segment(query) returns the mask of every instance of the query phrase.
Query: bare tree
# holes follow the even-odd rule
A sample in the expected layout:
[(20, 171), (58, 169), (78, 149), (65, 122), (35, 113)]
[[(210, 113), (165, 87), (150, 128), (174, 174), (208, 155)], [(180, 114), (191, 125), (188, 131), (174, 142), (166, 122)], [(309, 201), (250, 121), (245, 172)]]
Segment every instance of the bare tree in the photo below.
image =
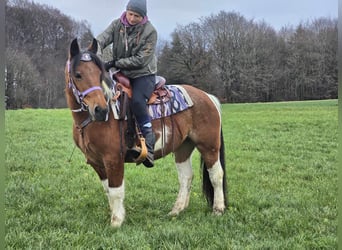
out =
[[(21, 99), (25, 99), (28, 105), (35, 107), (42, 107), (49, 108), (59, 106), (66, 106), (63, 89), (61, 85), (64, 81), (64, 68), (67, 56), (67, 49), (72, 39), (77, 37), (83, 42), (91, 41), (92, 35), (88, 22), (78, 22), (63, 14), (57, 9), (25, 0), (13, 0), (6, 2), (6, 42), (7, 52), (6, 56), (8, 62), (6, 74), (7, 78), (6, 81), (8, 90), (6, 90), (10, 100), (18, 100), (18, 93), (20, 93)], [(18, 83), (18, 74), (23, 78), (32, 80), (25, 80)], [(20, 107), (19, 103), (14, 105), (16, 108)], [(32, 96), (34, 99), (26, 98), (27, 96)], [(15, 85), (16, 97), (13, 91)], [(32, 73), (30, 78), (28, 72)]]
[[(167, 78), (168, 83), (188, 83), (203, 89), (216, 95), (223, 101), (232, 102), (247, 102), (293, 100), (337, 98), (337, 19), (319, 18), (309, 22), (304, 22), (295, 27), (283, 27), (278, 33), (266, 23), (248, 20), (239, 13), (222, 11), (217, 14), (202, 18), (185, 26), (177, 26), (173, 33), (171, 41), (159, 41), (157, 51), (159, 73)], [(23, 104), (35, 107), (65, 107), (65, 100), (62, 84), (64, 84), (64, 68), (67, 56), (67, 49), (71, 40), (77, 37), (83, 47), (87, 46), (93, 37), (89, 23), (85, 21), (76, 21), (50, 6), (37, 4), (27, 0), (6, 0), (6, 94), (9, 98), (8, 103), (11, 108), (20, 108)], [(108, 47), (104, 60), (111, 60), (111, 49)]]
[(256, 22), (246, 19), (238, 13), (221, 11), (216, 15), (212, 15), (201, 19), (199, 23), (192, 23), (186, 26), (178, 26), (172, 34), (172, 42), (164, 46), (159, 58), (160, 71), (168, 75), (176, 82), (182, 82), (186, 81), (216, 94), (222, 99), (229, 102), (248, 102), (337, 98), (337, 21), (325, 18), (320, 18), (310, 22), (300, 24), (296, 28), (286, 27), (277, 32), (265, 22)]
[(36, 93), (39, 92), (39, 75), (37, 70), (32, 63), (29, 57), (25, 53), (7, 48), (6, 51), (7, 62), (6, 69), (6, 94), (9, 98), (7, 102), (8, 108), (21, 108), (25, 105), (33, 106), (38, 106), (39, 102), (36, 98), (37, 97)]

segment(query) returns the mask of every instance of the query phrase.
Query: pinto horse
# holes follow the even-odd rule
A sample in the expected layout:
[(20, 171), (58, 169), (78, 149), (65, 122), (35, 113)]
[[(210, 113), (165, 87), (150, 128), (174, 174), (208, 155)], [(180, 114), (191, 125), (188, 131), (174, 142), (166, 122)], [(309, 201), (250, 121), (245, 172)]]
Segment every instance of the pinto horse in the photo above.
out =
[[(120, 122), (127, 126), (126, 121), (118, 121), (114, 117), (108, 96), (105, 91), (102, 83), (107, 73), (104, 69), (102, 61), (96, 56), (97, 48), (97, 42), (95, 38), (86, 50), (81, 50), (76, 38), (70, 44), (69, 55), (65, 69), (65, 76), (66, 82), (65, 91), (68, 107), (72, 110), (73, 124), (73, 138), (75, 143), (85, 155), (88, 164), (92, 166), (100, 178), (108, 198), (111, 211), (111, 226), (120, 227), (125, 217), (124, 198), (125, 194), (124, 181), (124, 170), (125, 158), (121, 155), (126, 153), (125, 145), (125, 138), (120, 131)], [(189, 85), (181, 85), (192, 99), (193, 106), (183, 111), (164, 118), (163, 122), (152, 120), (153, 130), (156, 136), (155, 160), (173, 152), (178, 173), (179, 185), (179, 190), (177, 198), (169, 215), (176, 216), (188, 206), (193, 175), (191, 160), (192, 153), (196, 147), (201, 155), (201, 164), (203, 169), (202, 186), (203, 192), (214, 214), (222, 215), (227, 205), (224, 145), (222, 131), (220, 104), (215, 97)]]

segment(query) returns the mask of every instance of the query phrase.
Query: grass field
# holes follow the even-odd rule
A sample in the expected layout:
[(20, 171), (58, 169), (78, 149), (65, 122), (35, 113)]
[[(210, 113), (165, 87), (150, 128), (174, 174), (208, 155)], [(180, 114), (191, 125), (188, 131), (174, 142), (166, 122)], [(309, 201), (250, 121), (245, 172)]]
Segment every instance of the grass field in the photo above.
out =
[(111, 229), (108, 203), (101, 184), (94, 170), (86, 164), (83, 156), (77, 148), (70, 162), (67, 162), (74, 147), (71, 136), (71, 118), (69, 110), (26, 110), (6, 111), (5, 116), (5, 161), (7, 174), (5, 195), (6, 249), (337, 249), (337, 108), (337, 100), (260, 104), (223, 104), (223, 129), (225, 138), (230, 208), (222, 217), (213, 216), (201, 193), (201, 178), (198, 153), (193, 154), (193, 162), (195, 175), (189, 208), (175, 219), (167, 216), (177, 196), (178, 181), (172, 155), (156, 162), (156, 167), (149, 169), (131, 164), (126, 164), (126, 220), (120, 229)]

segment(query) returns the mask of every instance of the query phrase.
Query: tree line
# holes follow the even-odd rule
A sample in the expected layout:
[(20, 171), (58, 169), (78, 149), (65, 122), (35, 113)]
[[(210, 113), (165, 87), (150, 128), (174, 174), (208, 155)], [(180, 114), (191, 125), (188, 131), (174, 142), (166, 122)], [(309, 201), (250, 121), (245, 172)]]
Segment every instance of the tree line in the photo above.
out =
[[(169, 84), (188, 83), (216, 95), (224, 102), (261, 102), (318, 99), (337, 98), (337, 19), (321, 17), (309, 22), (301, 23), (296, 27), (285, 27), (277, 31), (266, 23), (248, 20), (238, 13), (221, 11), (217, 14), (202, 18), (198, 21), (184, 26), (177, 26), (170, 41), (158, 41), (157, 55), (158, 59), (158, 74), (164, 76)], [(6, 0), (6, 57), (5, 88), (7, 100), (7, 108), (37, 107), (46, 108), (66, 107), (64, 92), (64, 66), (66, 62), (68, 48), (73, 38), (78, 37), (83, 47), (89, 44), (93, 36), (89, 23), (85, 20), (77, 21), (54, 8), (25, 0)]]
[(199, 22), (177, 27), (172, 36), (172, 41), (163, 46), (159, 59), (159, 72), (165, 75), (169, 82), (183, 83), (188, 82), (200, 88), (215, 94), (222, 100), (226, 102), (263, 102), (317, 99), (337, 98), (338, 85), (337, 58), (338, 37), (337, 32), (337, 19), (319, 18), (309, 22), (302, 23), (295, 27), (283, 27), (278, 33), (270, 26), (264, 22), (256, 22), (248, 20), (238, 13), (221, 11), (220, 13), (203, 18)]

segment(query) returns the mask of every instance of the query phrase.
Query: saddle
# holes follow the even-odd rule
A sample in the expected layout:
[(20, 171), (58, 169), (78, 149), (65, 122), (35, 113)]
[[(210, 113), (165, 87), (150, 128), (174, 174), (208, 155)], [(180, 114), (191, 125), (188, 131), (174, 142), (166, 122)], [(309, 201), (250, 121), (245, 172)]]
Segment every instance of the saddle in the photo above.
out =
[[(169, 91), (165, 87), (166, 80), (164, 77), (160, 76), (156, 76), (155, 88), (147, 104), (158, 104), (162, 102), (166, 102), (170, 100), (171, 95)], [(116, 90), (119, 91), (124, 91), (128, 96), (130, 99), (132, 96), (132, 91), (129, 78), (125, 76), (122, 72), (121, 73), (120, 71), (113, 74), (114, 80), (116, 80), (117, 84), (116, 85)]]

